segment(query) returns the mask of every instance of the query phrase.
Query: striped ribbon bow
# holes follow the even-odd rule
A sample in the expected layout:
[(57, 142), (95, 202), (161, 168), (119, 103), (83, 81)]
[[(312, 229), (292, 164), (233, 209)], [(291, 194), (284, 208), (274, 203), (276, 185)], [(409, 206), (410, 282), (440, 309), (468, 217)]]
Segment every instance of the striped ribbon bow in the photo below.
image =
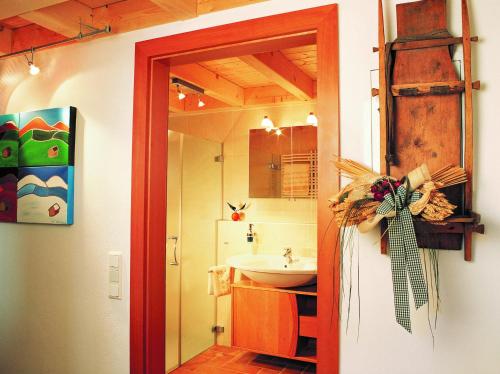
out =
[(423, 195), (415, 191), (409, 195), (405, 186), (401, 185), (395, 192), (395, 194), (387, 194), (376, 212), (383, 215), (395, 210), (397, 215), (393, 218), (388, 218), (389, 230), (389, 251), (391, 263), (395, 310), (396, 318), (397, 322), (409, 332), (412, 332), (411, 326), (407, 274), (411, 285), (414, 297), (415, 305), (417, 309), (424, 305), (428, 302), (428, 294), (427, 285), (424, 277), (413, 224), (412, 216), (410, 211), (408, 205), (418, 200)]

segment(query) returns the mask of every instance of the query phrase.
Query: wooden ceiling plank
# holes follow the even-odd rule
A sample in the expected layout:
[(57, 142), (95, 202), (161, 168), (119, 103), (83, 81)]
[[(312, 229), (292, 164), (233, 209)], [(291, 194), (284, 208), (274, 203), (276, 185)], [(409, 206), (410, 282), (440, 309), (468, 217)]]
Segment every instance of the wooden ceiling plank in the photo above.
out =
[[(80, 22), (87, 24), (92, 24), (92, 9), (75, 0), (71, 0), (63, 3), (19, 15), (20, 17), (45, 28), (67, 37), (71, 37), (75, 36), (81, 31)], [(82, 32), (88, 31), (83, 27)]]
[(50, 6), (61, 3), (65, 2), (67, 0), (23, 0), (19, 1), (7, 0), (0, 0), (0, 19), (4, 19), (16, 16), (20, 14), (29, 12)]
[(12, 50), (12, 30), (4, 27), (0, 30), (0, 55), (7, 54), (11, 52)]
[(306, 34), (294, 35), (288, 37), (271, 40), (262, 40), (255, 42), (219, 47), (211, 49), (203, 50), (196, 52), (191, 51), (185, 54), (176, 55), (171, 58), (171, 65), (179, 65), (202, 61), (209, 61), (224, 58), (238, 57), (244, 54), (251, 54), (269, 52), (302, 46), (316, 44), (316, 33), (304, 33)]
[(164, 10), (172, 14), (174, 18), (179, 20), (193, 18), (197, 17), (198, 1), (196, 0), (149, 0)]
[(198, 14), (204, 14), (231, 8), (243, 6), (253, 4), (259, 2), (268, 1), (266, 0), (198, 0)]
[(289, 60), (279, 51), (271, 52), (245, 56), (240, 57), (240, 59), (260, 72), (274, 82), (301, 100), (310, 100), (314, 98), (314, 80)]
[(244, 91), (241, 87), (197, 64), (191, 64), (187, 65), (171, 66), (171, 75), (183, 79), (196, 85), (204, 89), (206, 95), (233, 106), (244, 106)]
[(30, 25), (13, 30), (12, 35), (12, 52), (15, 52), (32, 48), (32, 47), (57, 42), (66, 38), (59, 34), (44, 28), (38, 25), (34, 24), (30, 24)]

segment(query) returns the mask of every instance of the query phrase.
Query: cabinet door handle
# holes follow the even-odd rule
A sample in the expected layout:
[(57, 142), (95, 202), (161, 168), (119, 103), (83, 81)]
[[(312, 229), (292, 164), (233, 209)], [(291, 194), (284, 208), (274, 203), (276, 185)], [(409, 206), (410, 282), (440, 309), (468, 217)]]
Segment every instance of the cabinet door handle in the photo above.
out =
[(169, 262), (169, 265), (176, 266), (180, 265), (177, 259), (177, 249), (178, 237), (176, 236), (169, 236), (168, 235), (167, 240), (173, 240), (174, 242), (173, 260)]

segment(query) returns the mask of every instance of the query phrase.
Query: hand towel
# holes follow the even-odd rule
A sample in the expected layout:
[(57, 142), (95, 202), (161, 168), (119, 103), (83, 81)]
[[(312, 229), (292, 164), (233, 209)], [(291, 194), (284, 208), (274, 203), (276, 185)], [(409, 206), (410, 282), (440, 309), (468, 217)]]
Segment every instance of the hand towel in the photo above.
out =
[(223, 265), (219, 266), (210, 267), (208, 271), (208, 291), (209, 295), (213, 295), (216, 297), (227, 295), (231, 293), (230, 274), (230, 267)]

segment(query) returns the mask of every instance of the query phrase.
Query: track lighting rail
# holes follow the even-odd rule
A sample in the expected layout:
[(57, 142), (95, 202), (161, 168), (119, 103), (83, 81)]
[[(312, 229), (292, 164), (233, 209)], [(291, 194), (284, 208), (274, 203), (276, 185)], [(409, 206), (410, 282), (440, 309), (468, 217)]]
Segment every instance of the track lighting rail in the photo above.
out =
[(100, 34), (109, 33), (111, 32), (111, 28), (109, 25), (101, 29), (98, 29), (91, 27), (91, 31), (84, 33), (80, 32), (78, 35), (55, 42), (49, 43), (43, 45), (37, 46), (27, 49), (18, 51), (3, 55), (0, 55), (0, 60), (5, 59), (16, 56), (34, 52), (40, 50), (67, 43), (84, 39), (95, 36)]

